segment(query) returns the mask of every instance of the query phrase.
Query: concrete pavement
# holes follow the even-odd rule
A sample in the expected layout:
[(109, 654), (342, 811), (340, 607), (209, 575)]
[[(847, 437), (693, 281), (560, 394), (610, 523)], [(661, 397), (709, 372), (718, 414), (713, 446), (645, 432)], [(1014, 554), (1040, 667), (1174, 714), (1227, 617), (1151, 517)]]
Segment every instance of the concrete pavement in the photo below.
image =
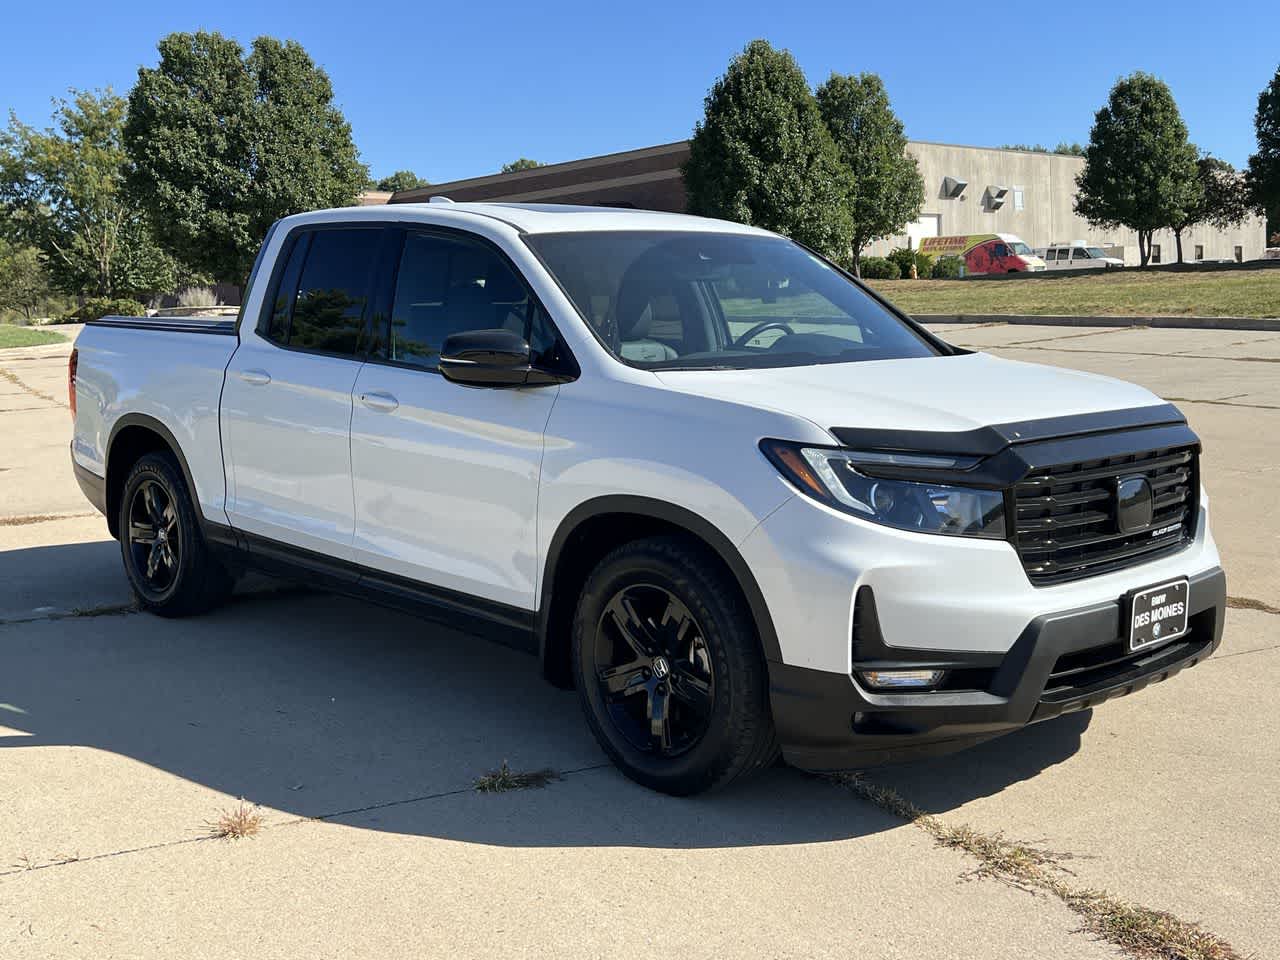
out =
[[(35, 518), (88, 512), (66, 464), (65, 347), (0, 353), (0, 437), (0, 537), (0, 955), (17, 957), (588, 956), (671, 954), (686, 956), (1117, 957), (1118, 950), (1079, 932), (1080, 921), (1058, 902), (991, 881), (963, 881), (974, 862), (831, 784), (782, 768), (724, 795), (675, 801), (638, 788), (611, 770), (584, 727), (573, 695), (543, 685), (526, 656), (362, 603), (299, 591), (241, 597), (210, 616), (173, 623), (138, 614), (83, 615), (128, 600), (116, 546), (97, 517)], [(1257, 956), (1280, 954), (1280, 925), (1269, 906), (1280, 900), (1280, 829), (1270, 811), (1279, 792), (1280, 710), (1270, 688), (1280, 657), (1280, 616), (1233, 609), (1222, 651), (1208, 663), (1137, 695), (942, 759), (875, 771), (873, 778), (941, 816), (1075, 855), (1066, 865), (1084, 881), (1204, 924)], [(1259, 488), (1280, 476), (1280, 336), (1198, 331), (1092, 331), (961, 326), (943, 335), (1017, 359), (1063, 364), (1137, 380), (1178, 401), (1206, 441), (1205, 473), (1232, 594), (1280, 606), (1280, 514)], [(514, 769), (554, 768), (566, 776), (544, 789), (492, 796), (475, 794), (471, 782), (506, 759)], [(263, 806), (268, 818), (260, 836), (237, 841), (203, 839), (209, 821), (241, 795)]]

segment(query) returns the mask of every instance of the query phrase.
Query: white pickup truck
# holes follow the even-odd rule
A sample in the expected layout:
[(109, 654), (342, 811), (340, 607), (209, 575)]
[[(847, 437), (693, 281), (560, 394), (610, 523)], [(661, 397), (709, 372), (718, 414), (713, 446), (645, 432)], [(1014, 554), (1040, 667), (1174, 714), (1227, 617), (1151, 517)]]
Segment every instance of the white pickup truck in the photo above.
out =
[(1142, 388), (1098, 376), (994, 358), (946, 344), (822, 258), (779, 236), (734, 223), (647, 212), (531, 205), (434, 203), (315, 212), (279, 221), (265, 240), (238, 320), (106, 319), (86, 326), (70, 359), (74, 470), (87, 496), (105, 515), (141, 608), (167, 617), (210, 611), (243, 569), (257, 568), (417, 611), (454, 627), (529, 647), (552, 683), (576, 687), (589, 725), (608, 755), (637, 782), (678, 795), (719, 786), (783, 757), (803, 769), (832, 770), (958, 747), (1140, 689), (1207, 658), (1221, 640), (1226, 591), (1199, 478), (1199, 442), (1178, 410)]

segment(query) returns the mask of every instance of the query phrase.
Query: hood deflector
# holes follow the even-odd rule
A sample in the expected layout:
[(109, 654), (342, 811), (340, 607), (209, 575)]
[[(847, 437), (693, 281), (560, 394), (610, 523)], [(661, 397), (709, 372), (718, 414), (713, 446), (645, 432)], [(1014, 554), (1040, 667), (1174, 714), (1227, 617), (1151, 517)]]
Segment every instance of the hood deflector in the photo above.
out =
[(860, 450), (901, 451), (991, 456), (1012, 445), (1102, 433), (1186, 423), (1185, 416), (1171, 403), (1118, 410), (1012, 422), (981, 427), (972, 430), (943, 432), (833, 427), (829, 430), (844, 446)]

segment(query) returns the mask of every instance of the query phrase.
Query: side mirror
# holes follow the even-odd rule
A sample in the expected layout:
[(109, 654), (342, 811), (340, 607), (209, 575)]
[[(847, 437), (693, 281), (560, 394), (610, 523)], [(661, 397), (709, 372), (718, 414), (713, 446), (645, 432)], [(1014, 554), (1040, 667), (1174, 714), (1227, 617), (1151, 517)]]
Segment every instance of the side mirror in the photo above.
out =
[(439, 361), (439, 370), (448, 380), (462, 385), (500, 387), (532, 386), (559, 383), (571, 378), (532, 365), (530, 347), (523, 337), (506, 329), (485, 329), (460, 332), (445, 338)]

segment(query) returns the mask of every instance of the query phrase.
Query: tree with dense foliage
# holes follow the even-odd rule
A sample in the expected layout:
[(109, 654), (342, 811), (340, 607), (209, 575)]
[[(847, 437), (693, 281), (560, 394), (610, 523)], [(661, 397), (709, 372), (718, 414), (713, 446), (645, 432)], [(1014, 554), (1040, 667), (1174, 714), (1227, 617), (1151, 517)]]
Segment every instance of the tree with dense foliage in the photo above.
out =
[(1205, 153), (1197, 162), (1197, 176), (1198, 188), (1193, 201), (1185, 209), (1182, 217), (1170, 225), (1175, 237), (1178, 263), (1183, 262), (1182, 234), (1186, 229), (1201, 224), (1207, 224), (1220, 230), (1240, 224), (1252, 212), (1248, 187), (1244, 179), (1230, 163)]
[(915, 157), (906, 151), (907, 140), (901, 120), (895, 115), (880, 77), (873, 73), (849, 76), (834, 74), (817, 90), (816, 99), (822, 117), (836, 145), (838, 156), (849, 174), (840, 180), (844, 188), (844, 206), (851, 223), (850, 261), (854, 275), (860, 275), (861, 252), (872, 240), (900, 233), (907, 224), (916, 220), (924, 203), (924, 185)]
[(317, 208), (351, 205), (368, 182), (368, 171), (359, 160), (348, 123), (333, 102), (332, 82), (297, 42), (264, 37), (255, 38), (247, 57), (239, 43), (216, 32), (172, 33), (159, 42), (160, 61), (155, 68), (142, 67), (130, 96), (125, 142), (134, 166), (130, 181), (135, 193), (150, 214), (160, 240), (180, 258), (220, 280), (243, 284), (268, 226), (280, 217)]
[(776, 50), (764, 40), (754, 40), (733, 61), (705, 98), (705, 116), (695, 127), (683, 173), (689, 213), (732, 220), (774, 230), (840, 260), (847, 260), (853, 231), (845, 202), (848, 178), (805, 77), (789, 52)]
[(1166, 83), (1141, 71), (1119, 80), (1112, 89), (1106, 106), (1096, 113), (1089, 143), (1084, 152), (1085, 166), (1077, 178), (1076, 213), (1093, 223), (1106, 227), (1122, 226), (1137, 231), (1141, 263), (1145, 266), (1150, 258), (1152, 233), (1182, 221), (1201, 193), (1195, 148), (1188, 140), (1187, 129)]
[(1249, 158), (1247, 177), (1252, 205), (1267, 218), (1269, 224), (1280, 230), (1280, 67), (1266, 88), (1259, 94), (1255, 120), (1257, 152)]
[(374, 190), (383, 191), (398, 192), (422, 188), (430, 185), (429, 181), (420, 177), (410, 170), (399, 170), (388, 176), (382, 178), (374, 183)]
[(524, 157), (520, 157), (514, 161), (504, 164), (501, 168), (502, 174), (516, 172), (538, 168), (543, 165), (541, 162)]
[(1050, 148), (1042, 144), (1004, 144), (1001, 149), (1070, 156), (1084, 156), (1084, 147), (1077, 142), (1060, 141), (1055, 148)]
[(48, 299), (50, 292), (49, 278), (40, 252), (34, 247), (14, 244), (0, 238), (0, 310), (10, 310), (21, 313), (28, 321), (32, 318), (37, 308)]
[(73, 91), (71, 101), (55, 101), (54, 127), (41, 131), (26, 125), (12, 115), (7, 129), (0, 133), (0, 208), (10, 239), (41, 250), (55, 286), (67, 293), (109, 296), (123, 294), (147, 298), (172, 287), (183, 272), (177, 262), (158, 247), (146, 218), (128, 196), (125, 187), (127, 156), (123, 143), (126, 102), (110, 92)]

